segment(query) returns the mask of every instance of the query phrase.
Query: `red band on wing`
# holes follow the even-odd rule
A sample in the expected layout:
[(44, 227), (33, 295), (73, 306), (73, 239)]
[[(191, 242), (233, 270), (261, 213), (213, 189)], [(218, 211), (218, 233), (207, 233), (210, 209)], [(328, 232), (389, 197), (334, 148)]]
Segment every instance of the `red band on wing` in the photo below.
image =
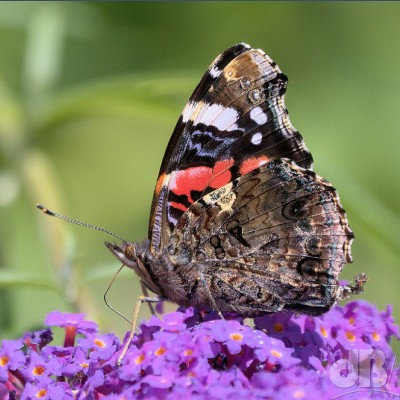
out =
[(215, 189), (219, 188), (227, 184), (231, 181), (232, 177), (232, 175), (229, 169), (233, 164), (234, 163), (233, 159), (227, 159), (229, 160), (218, 161), (215, 165), (213, 169), (213, 174), (214, 178), (209, 184), (209, 186)]
[(269, 163), (267, 162), (271, 161), (268, 157), (264, 156), (260, 156), (260, 157), (253, 158), (249, 158), (249, 159), (243, 161), (240, 167), (240, 175), (244, 175), (259, 167), (264, 164)]
[(194, 203), (190, 193), (192, 190), (199, 191), (203, 191), (209, 182), (212, 176), (212, 172), (211, 168), (201, 166), (199, 167), (194, 167), (179, 171), (175, 171), (171, 173), (171, 184), (170, 189), (177, 195), (186, 195), (189, 202)]
[(176, 209), (178, 209), (184, 212), (188, 209), (187, 208), (184, 204), (176, 202), (170, 202), (170, 206)]
[[(171, 177), (171, 183), (170, 190), (172, 191), (177, 195), (185, 195), (191, 204), (195, 201), (191, 195), (191, 191), (203, 192), (208, 187), (215, 189), (222, 187), (231, 181), (232, 176), (229, 169), (233, 164), (233, 159), (227, 159), (229, 160), (218, 161), (213, 168), (202, 166), (189, 168), (185, 170), (172, 172)], [(178, 208), (176, 204), (172, 206), (176, 208), (182, 209), (183, 205)]]
[[(215, 190), (229, 183), (232, 179), (232, 175), (230, 169), (234, 163), (234, 159), (229, 159), (217, 162), (213, 168), (202, 166), (194, 167), (178, 171), (171, 172), (170, 190), (175, 194), (179, 196), (184, 195), (190, 203), (194, 203), (197, 199), (192, 197), (192, 191), (199, 192), (204, 192), (208, 188)], [(270, 161), (268, 157), (264, 156), (250, 158), (243, 161), (240, 166), (240, 174), (244, 175)], [(181, 203), (173, 201), (169, 206), (182, 211), (186, 211), (187, 207)]]

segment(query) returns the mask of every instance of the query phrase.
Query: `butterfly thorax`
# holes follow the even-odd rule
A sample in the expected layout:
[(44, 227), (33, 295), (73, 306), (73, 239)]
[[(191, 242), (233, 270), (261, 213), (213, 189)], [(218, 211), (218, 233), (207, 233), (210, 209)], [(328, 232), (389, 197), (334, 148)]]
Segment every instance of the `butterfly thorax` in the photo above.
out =
[(150, 241), (147, 239), (139, 243), (124, 243), (120, 246), (107, 242), (105, 244), (109, 249), (122, 263), (136, 272), (141, 282), (150, 290), (161, 297), (181, 305), (209, 306), (209, 300), (203, 288), (199, 287), (199, 282), (197, 274), (190, 263), (186, 265), (178, 265), (172, 262), (166, 251), (153, 254), (150, 249)]

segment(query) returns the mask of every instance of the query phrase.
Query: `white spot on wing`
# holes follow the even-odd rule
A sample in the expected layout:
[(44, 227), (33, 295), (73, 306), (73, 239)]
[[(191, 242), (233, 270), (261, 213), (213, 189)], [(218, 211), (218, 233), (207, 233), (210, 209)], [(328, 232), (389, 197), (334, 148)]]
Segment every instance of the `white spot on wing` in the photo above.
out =
[(184, 124), (190, 120), (196, 125), (201, 123), (207, 126), (214, 126), (221, 131), (230, 131), (239, 129), (237, 122), (239, 118), (239, 113), (234, 107), (228, 107), (218, 104), (209, 104), (201, 101), (199, 102), (189, 102), (185, 107), (182, 114), (182, 120)]
[(204, 104), (205, 108), (204, 112), (200, 113), (199, 118), (194, 122), (197, 124), (202, 123), (206, 125), (211, 125), (217, 128), (222, 131), (231, 131), (239, 128), (236, 123), (239, 118), (239, 113), (235, 108), (229, 107), (225, 107), (219, 104)]
[(197, 102), (188, 102), (185, 107), (182, 113), (183, 122), (185, 123), (186, 122), (190, 120), (193, 113), (198, 104)]
[(259, 125), (265, 124), (267, 121), (268, 120), (267, 115), (261, 108), (262, 107), (254, 107), (250, 112), (250, 118), (256, 122)]
[(258, 132), (256, 132), (251, 138), (251, 140), (252, 144), (257, 145), (259, 145), (261, 143), (262, 139), (262, 133)]
[(211, 69), (210, 67), (209, 73), (213, 78), (217, 78), (221, 73), (222, 71), (218, 69), (214, 66)]

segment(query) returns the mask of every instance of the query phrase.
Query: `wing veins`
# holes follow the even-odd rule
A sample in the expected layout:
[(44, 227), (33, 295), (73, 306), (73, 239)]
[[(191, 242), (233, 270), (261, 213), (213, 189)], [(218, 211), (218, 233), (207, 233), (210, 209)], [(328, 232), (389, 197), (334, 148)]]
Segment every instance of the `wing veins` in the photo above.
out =
[[(294, 139), (294, 137), (288, 137), (283, 140), (274, 144), (271, 146), (263, 148), (253, 153), (253, 156), (257, 156), (257, 155), (261, 154), (267, 150), (271, 149), (286, 142)], [(234, 166), (238, 166), (242, 161), (238, 161), (233, 164), (229, 167), (222, 170), (217, 174), (212, 176), (209, 180), (207, 184), (207, 188), (211, 182), (213, 180), (227, 171)], [(298, 149), (293, 149), (285, 156), (287, 156), (298, 151)], [(204, 189), (201, 194), (199, 198), (203, 197), (206, 190), (207, 189)], [(268, 136), (279, 131), (279, 129), (275, 129), (277, 130), (272, 131)], [(249, 133), (253, 131), (257, 129), (252, 129), (254, 130), (249, 131)], [(227, 146), (226, 149), (227, 149), (231, 146)], [(236, 141), (231, 144), (238, 142)], [(306, 158), (302, 159), (305, 160)]]
[[(285, 202), (281, 203), (275, 207), (272, 208), (262, 213), (258, 214), (254, 217), (247, 220), (245, 223), (248, 223), (261, 216), (268, 214), (273, 211), (274, 211), (279, 208), (283, 207), (293, 202), (294, 201), (301, 199), (306, 198), (314, 194), (319, 194), (328, 191), (326, 188), (320, 191), (311, 192), (299, 197), (289, 200)], [(245, 206), (243, 205), (238, 208), (234, 213), (230, 215), (230, 217), (235, 215)], [(255, 197), (247, 203), (259, 197), (258, 195), (257, 197)], [(261, 193), (262, 194), (266, 193), (268, 191)]]
[[(281, 281), (281, 276), (275, 273), (274, 272), (273, 276), (269, 276), (268, 279), (270, 281), (276, 281), (279, 285)], [(267, 275), (260, 272), (254, 271), (248, 272), (250, 271), (246, 271), (246, 275), (250, 274), (259, 277), (263, 278)], [(239, 267), (234, 266), (232, 267), (221, 267), (220, 269), (228, 272), (233, 269), (238, 272), (241, 271)], [(319, 287), (322, 285), (319, 283), (307, 282), (307, 286), (315, 287)], [(304, 281), (300, 278), (297, 278), (294, 276), (290, 276), (293, 282), (298, 283)], [(338, 287), (341, 285), (337, 284), (325, 284), (325, 286), (332, 287)], [(253, 264), (250, 264), (242, 262), (237, 262), (237, 264), (240, 264), (246, 266), (253, 266)], [(229, 283), (220, 277), (218, 278), (222, 280), (230, 286), (231, 286)]]
[[(287, 221), (279, 224), (271, 225), (267, 227), (263, 228), (256, 229), (249, 231), (244, 232), (244, 234), (249, 234), (258, 232), (269, 229), (274, 228), (293, 223), (293, 221)], [(313, 217), (324, 215), (333, 215), (336, 213), (332, 212), (328, 212), (330, 213), (325, 213), (313, 214)], [(300, 221), (304, 221), (308, 219), (309, 218), (302, 218), (298, 220), (296, 220), (296, 222)], [(330, 234), (326, 236), (347, 236), (346, 234), (340, 235), (334, 235)], [(325, 236), (324, 234), (318, 235), (320, 234), (316, 235), (309, 235), (312, 236)], [(324, 224), (318, 224), (316, 225), (312, 225), (315, 226), (321, 226)], [(245, 224), (249, 221), (245, 221), (241, 224)]]

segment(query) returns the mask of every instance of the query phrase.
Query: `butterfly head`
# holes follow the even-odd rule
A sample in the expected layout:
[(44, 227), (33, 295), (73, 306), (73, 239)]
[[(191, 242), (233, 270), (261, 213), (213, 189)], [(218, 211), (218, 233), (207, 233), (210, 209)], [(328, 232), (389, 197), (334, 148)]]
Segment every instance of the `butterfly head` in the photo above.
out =
[(132, 269), (136, 270), (137, 266), (137, 253), (136, 244), (134, 243), (122, 242), (121, 246), (109, 242), (105, 242), (106, 247), (110, 250), (112, 254), (116, 257), (125, 265)]
[(148, 259), (149, 255), (148, 251), (149, 243), (146, 239), (143, 243), (131, 243), (124, 241), (119, 245), (109, 242), (105, 242), (106, 247), (110, 250), (113, 255), (119, 259), (122, 263), (136, 272), (141, 282), (150, 290), (154, 293), (161, 295), (161, 289), (154, 281), (151, 272), (151, 266)]

